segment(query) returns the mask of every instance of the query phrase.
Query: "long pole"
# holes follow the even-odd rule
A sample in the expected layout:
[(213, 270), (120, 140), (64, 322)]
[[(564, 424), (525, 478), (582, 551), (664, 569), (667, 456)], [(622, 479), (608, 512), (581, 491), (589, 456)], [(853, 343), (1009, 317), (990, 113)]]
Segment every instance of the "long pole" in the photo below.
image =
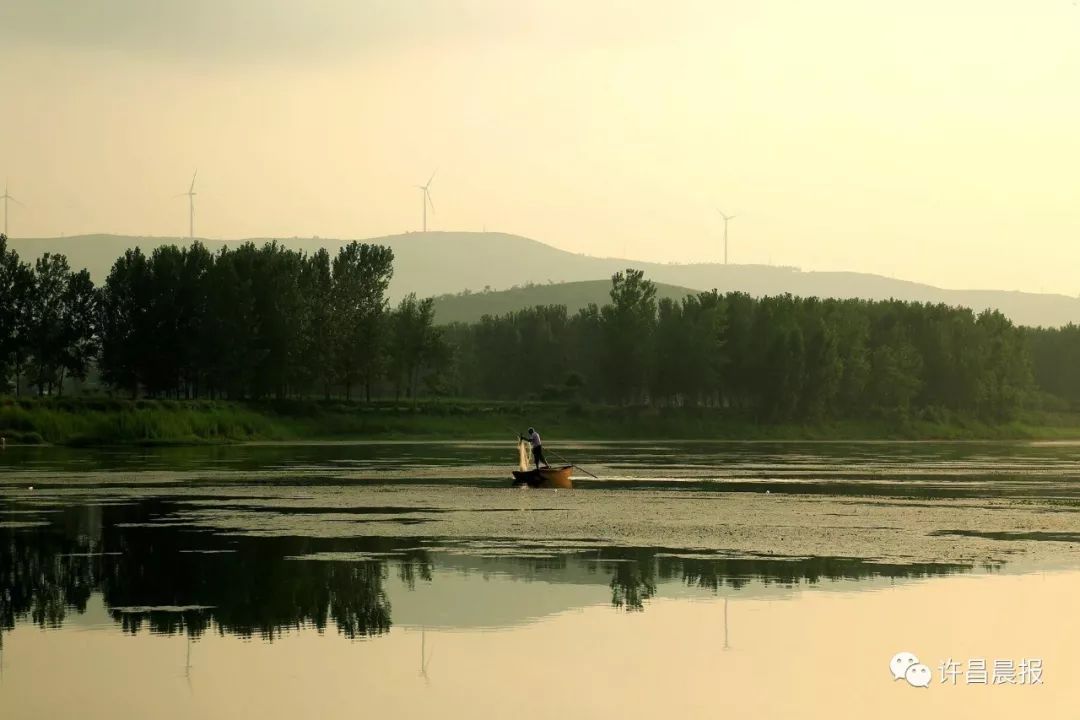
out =
[(8, 234), (8, 203), (9, 199), (8, 194), (5, 188), (4, 205), (4, 233), (6, 237)]
[(425, 186), (422, 190), (422, 200), (423, 220), (423, 224), (422, 226), (423, 232), (426, 232), (426, 221), (427, 199), (427, 190)]
[(552, 455), (566, 464), (571, 466), (577, 469), (595, 479), (599, 479), (598, 477), (587, 470), (575, 464), (558, 454), (552, 451), (551, 453)]
[(193, 222), (194, 208), (193, 193), (189, 193), (189, 239), (193, 239), (194, 235), (193, 230)]
[[(599, 479), (598, 477), (587, 470), (575, 464), (553, 451), (548, 450), (554, 457), (562, 462), (575, 468), (595, 479)], [(519, 440), (524, 440), (524, 437), (517, 431), (513, 431)]]

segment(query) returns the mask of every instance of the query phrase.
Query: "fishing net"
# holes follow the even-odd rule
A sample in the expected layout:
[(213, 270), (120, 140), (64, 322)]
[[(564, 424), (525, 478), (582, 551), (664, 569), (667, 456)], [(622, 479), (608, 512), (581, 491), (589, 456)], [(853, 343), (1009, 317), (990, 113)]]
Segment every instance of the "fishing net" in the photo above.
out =
[(519, 469), (526, 472), (529, 468), (530, 459), (528, 445), (524, 440), (519, 440), (518, 446), (519, 452)]

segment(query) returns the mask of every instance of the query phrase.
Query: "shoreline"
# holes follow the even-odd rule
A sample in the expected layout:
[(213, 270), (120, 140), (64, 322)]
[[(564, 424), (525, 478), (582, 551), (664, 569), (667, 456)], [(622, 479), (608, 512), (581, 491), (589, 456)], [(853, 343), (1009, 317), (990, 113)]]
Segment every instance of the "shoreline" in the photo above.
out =
[(387, 401), (361, 402), (296, 400), (272, 402), (133, 400), (91, 397), (87, 398), (0, 398), (0, 434), (8, 447), (53, 446), (96, 448), (225, 445), (248, 443), (423, 442), (497, 441), (512, 438), (513, 428), (536, 425), (552, 436), (583, 442), (600, 441), (612, 443), (657, 440), (676, 442), (789, 442), (824, 443), (1020, 441), (1043, 442), (1080, 441), (1080, 413), (1026, 411), (1010, 422), (995, 424), (938, 412), (933, 419), (845, 419), (803, 424), (766, 424), (721, 408), (675, 407), (625, 407), (543, 402), (488, 402), (472, 400), (427, 400), (416, 403)]

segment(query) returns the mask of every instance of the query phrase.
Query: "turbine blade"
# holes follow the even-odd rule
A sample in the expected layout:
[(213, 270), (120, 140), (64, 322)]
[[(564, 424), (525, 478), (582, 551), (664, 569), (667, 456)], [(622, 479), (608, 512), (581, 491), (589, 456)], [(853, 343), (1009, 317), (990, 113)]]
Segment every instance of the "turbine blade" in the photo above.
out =
[(189, 190), (189, 192), (193, 192), (194, 188), (195, 181), (197, 176), (197, 169), (193, 175), (193, 176)]
[(432, 174), (429, 179), (425, 187), (426, 188), (430, 185), (437, 172), (437, 167), (436, 169)]
[(425, 196), (430, 207), (434, 214), (435, 210), (434, 204), (429, 191), (425, 187)]
[(16, 204), (25, 207), (25, 205), (14, 197), (9, 195), (6, 195), (7, 199), (10, 200)]

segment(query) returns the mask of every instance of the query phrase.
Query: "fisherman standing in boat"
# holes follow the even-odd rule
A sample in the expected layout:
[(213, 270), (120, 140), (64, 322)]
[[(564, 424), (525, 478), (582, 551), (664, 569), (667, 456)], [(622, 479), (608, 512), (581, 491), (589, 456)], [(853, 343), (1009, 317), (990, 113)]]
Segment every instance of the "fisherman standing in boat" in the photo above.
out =
[(550, 467), (543, 454), (541, 438), (534, 428), (530, 427), (527, 432), (527, 437), (523, 437), (522, 440), (527, 440), (531, 443), (534, 462), (538, 470), (542, 462), (545, 467)]

